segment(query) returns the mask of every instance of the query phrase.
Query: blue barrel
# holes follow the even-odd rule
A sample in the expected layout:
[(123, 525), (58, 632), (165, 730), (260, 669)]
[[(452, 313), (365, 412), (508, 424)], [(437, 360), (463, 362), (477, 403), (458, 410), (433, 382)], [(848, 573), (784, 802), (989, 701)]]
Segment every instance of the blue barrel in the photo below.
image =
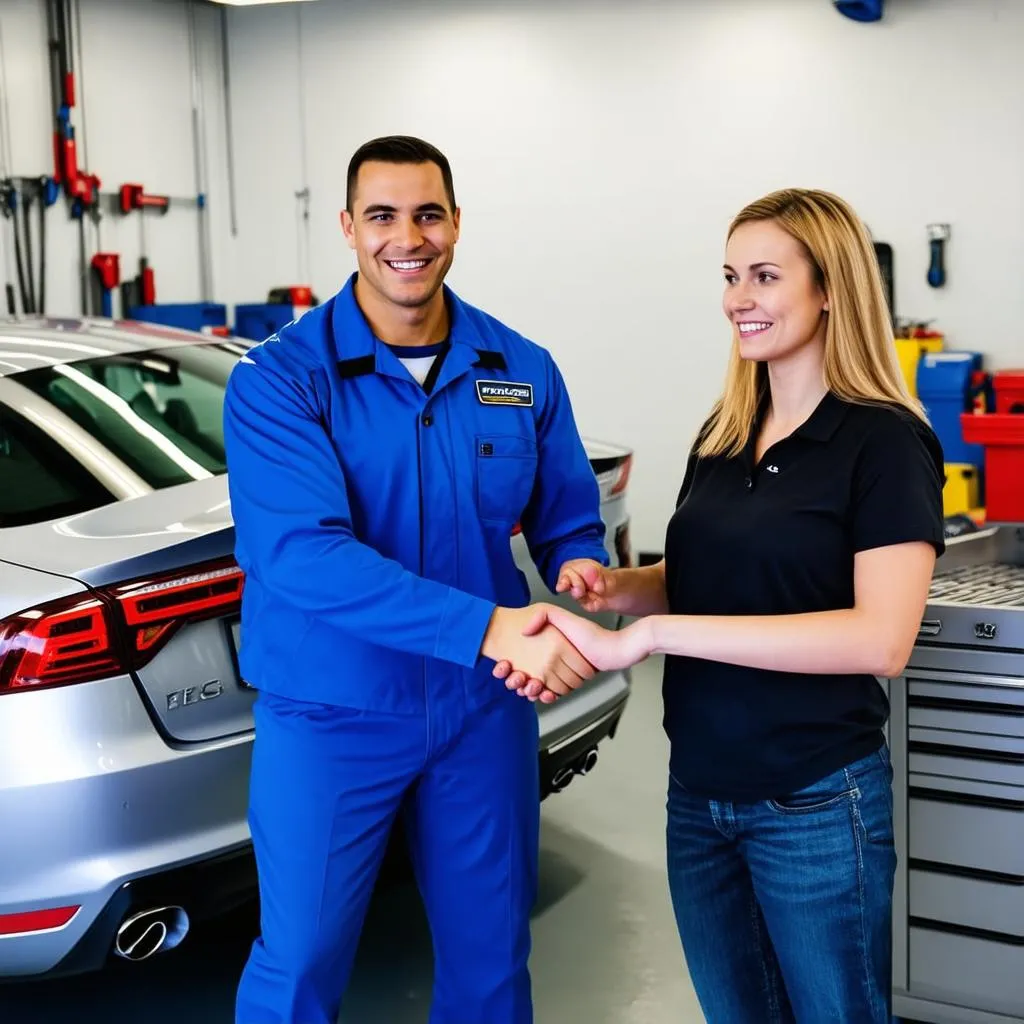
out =
[(984, 446), (968, 444), (963, 440), (960, 416), (971, 409), (971, 374), (982, 369), (982, 353), (961, 351), (943, 351), (923, 354), (917, 366), (917, 392), (943, 448), (945, 461), (951, 463), (964, 463), (980, 467), (984, 462)]

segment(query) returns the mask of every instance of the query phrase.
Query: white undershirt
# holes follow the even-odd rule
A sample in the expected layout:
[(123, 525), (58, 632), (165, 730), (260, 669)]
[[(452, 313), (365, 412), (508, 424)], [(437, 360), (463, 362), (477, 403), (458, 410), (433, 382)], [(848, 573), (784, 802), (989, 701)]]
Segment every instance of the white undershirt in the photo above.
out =
[(400, 362), (405, 366), (415, 380), (422, 386), (427, 378), (431, 368), (437, 357), (436, 355), (425, 356), (409, 358), (400, 358)]

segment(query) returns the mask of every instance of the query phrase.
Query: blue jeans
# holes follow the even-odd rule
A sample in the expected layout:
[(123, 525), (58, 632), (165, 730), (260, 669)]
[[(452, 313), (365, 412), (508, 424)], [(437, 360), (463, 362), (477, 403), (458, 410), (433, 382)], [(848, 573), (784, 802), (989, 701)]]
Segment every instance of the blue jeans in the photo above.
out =
[(886, 747), (785, 798), (741, 804), (696, 798), (670, 777), (667, 832), (669, 882), (675, 914), (689, 971), (708, 1024), (761, 1024), (843, 1022), (850, 1024), (889, 1024), (891, 1011), (891, 902), (896, 860), (892, 824), (891, 767)]

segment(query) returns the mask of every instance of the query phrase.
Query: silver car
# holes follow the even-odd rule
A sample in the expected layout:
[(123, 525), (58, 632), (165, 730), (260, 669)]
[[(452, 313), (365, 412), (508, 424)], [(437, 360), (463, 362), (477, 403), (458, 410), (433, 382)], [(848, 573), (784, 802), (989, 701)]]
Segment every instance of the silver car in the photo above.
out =
[[(246, 815), (254, 696), (237, 671), (238, 621), (243, 578), (234, 561), (221, 420), (225, 385), (232, 367), (249, 344), (133, 322), (40, 319), (0, 322), (0, 977), (74, 973), (98, 968), (113, 954), (137, 960), (179, 944), (194, 920), (222, 912), (255, 895), (255, 874)], [(603, 674), (569, 698), (539, 709), (542, 798), (594, 767), (599, 741), (613, 735), (629, 694), (628, 674)], [(600, 488), (612, 564), (630, 563), (625, 495), (632, 455), (624, 449), (589, 444)], [(521, 536), (510, 539), (536, 598), (551, 599), (530, 560)]]

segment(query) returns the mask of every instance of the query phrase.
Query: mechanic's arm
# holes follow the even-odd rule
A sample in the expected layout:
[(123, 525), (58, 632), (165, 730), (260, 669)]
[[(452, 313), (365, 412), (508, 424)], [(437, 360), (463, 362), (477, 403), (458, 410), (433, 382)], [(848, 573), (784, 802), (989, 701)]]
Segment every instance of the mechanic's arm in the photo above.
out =
[(571, 403), (562, 377), (553, 360), (547, 357), (547, 377), (544, 403), (537, 420), (538, 469), (536, 483), (529, 503), (522, 516), (522, 530), (533, 560), (548, 588), (554, 592), (563, 566), (574, 559), (589, 559), (605, 567), (610, 562), (604, 545), (605, 527), (600, 511), (600, 491), (574, 419)]
[(318, 414), (315, 399), (305, 388), (263, 364), (245, 359), (236, 366), (229, 381), (225, 403), (224, 424), (232, 515), (246, 560), (245, 570), (299, 609), (369, 641), (411, 653), (435, 657), (469, 667), (476, 665), (496, 604), (412, 573), (354, 537), (343, 472)]

